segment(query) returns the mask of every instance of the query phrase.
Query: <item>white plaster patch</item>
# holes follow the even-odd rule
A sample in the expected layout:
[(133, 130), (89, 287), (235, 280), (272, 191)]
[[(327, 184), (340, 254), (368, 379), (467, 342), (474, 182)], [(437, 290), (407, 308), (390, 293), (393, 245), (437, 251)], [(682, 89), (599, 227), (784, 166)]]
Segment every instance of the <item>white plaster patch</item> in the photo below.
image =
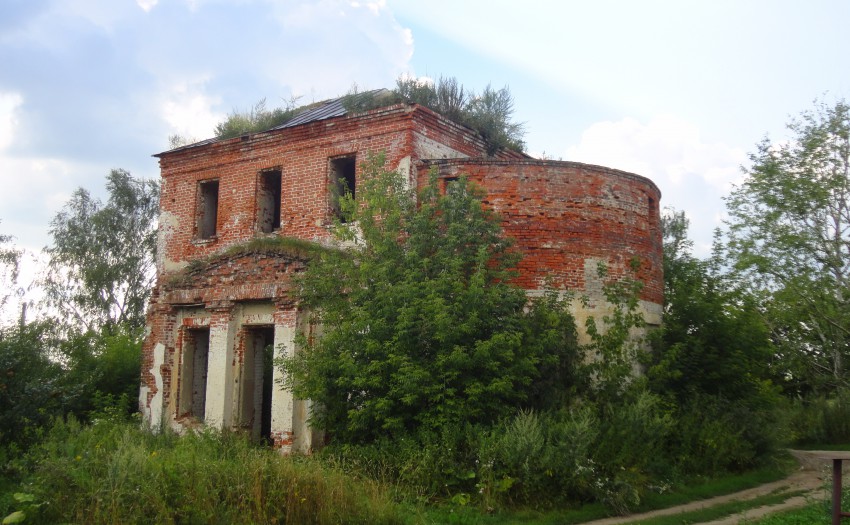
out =
[(153, 396), (148, 406), (147, 399), (149, 393), (149, 389), (146, 385), (140, 388), (140, 409), (145, 420), (152, 430), (156, 431), (160, 430), (162, 424), (163, 398), (163, 382), (161, 372), (161, 367), (164, 363), (165, 353), (165, 346), (161, 343), (157, 343), (153, 352), (153, 363), (149, 372), (153, 375), (157, 392)]

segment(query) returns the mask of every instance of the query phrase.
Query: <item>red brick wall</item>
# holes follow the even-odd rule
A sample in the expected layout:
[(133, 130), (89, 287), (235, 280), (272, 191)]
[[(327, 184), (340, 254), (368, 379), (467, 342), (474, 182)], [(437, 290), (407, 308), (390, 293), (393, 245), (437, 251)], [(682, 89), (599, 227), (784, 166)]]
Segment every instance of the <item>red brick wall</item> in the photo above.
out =
[[(430, 139), (446, 145), (446, 156), (479, 155), (485, 145), (467, 130), (420, 106), (394, 106), (364, 114), (323, 120), (296, 127), (246, 136), (159, 155), (162, 178), (161, 208), (166, 236), (162, 254), (167, 261), (178, 262), (205, 256), (255, 236), (258, 172), (272, 168), (280, 168), (282, 176), (280, 235), (316, 240), (326, 238), (329, 221), (328, 170), (329, 157), (357, 153), (357, 176), (367, 152), (384, 152), (388, 166), (394, 167), (406, 156), (418, 159), (415, 135), (427, 134)], [(198, 240), (195, 221), (199, 181), (219, 179), (217, 234), (213, 240)]]
[(586, 288), (585, 260), (602, 260), (608, 265), (610, 277), (616, 278), (624, 274), (635, 256), (640, 262), (638, 277), (646, 284), (641, 298), (659, 304), (663, 302), (662, 245), (659, 211), (660, 191), (649, 179), (622, 171), (591, 165), (570, 162), (526, 160), (455, 159), (423, 162), (419, 164), (420, 182), (432, 166), (439, 170), (440, 177), (454, 177), (463, 174), (486, 190), (485, 203), (502, 215), (505, 233), (517, 240), (517, 246), (524, 256), (519, 268), (518, 284), (527, 289), (540, 289), (544, 278), (553, 277), (555, 284), (582, 291)]

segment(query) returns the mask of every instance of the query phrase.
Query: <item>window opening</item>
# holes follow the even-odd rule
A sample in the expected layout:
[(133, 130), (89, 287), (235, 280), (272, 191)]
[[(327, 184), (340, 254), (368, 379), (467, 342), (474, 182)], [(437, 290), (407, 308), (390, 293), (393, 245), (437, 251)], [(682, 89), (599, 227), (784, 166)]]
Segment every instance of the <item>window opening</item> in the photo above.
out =
[(347, 156), (330, 159), (329, 172), (330, 198), (330, 204), (332, 212), (341, 222), (348, 222), (341, 209), (340, 201), (343, 196), (349, 195), (353, 198), (355, 197), (356, 185), (355, 175), (356, 167), (356, 155), (351, 155)]
[(445, 177), (440, 180), (440, 191), (441, 195), (446, 195), (449, 185), (456, 183), (460, 178), (456, 176), (451, 176), (449, 177)]
[(197, 232), (200, 239), (209, 239), (215, 237), (217, 230), (217, 219), (219, 192), (219, 180), (199, 181), (198, 190)]
[(205, 404), (207, 385), (210, 330), (206, 329), (185, 329), (183, 336), (183, 351), (180, 398), (180, 414), (191, 416), (203, 421), (205, 417)]
[(281, 169), (259, 172), (258, 184), (257, 207), (257, 218), (258, 230), (263, 233), (270, 233), (280, 228), (281, 222)]
[(244, 349), (241, 385), (240, 425), (250, 431), (252, 438), (270, 444), (271, 442), (271, 412), (273, 384), (274, 327), (269, 326), (254, 326), (245, 328)]

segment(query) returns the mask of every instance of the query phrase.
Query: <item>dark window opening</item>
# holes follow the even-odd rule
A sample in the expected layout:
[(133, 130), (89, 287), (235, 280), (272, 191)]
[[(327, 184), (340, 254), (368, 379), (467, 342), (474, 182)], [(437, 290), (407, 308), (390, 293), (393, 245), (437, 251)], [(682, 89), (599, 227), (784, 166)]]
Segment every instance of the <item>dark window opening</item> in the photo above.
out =
[(244, 350), (241, 383), (240, 426), (250, 432), (253, 439), (271, 444), (271, 412), (273, 385), (274, 333), (273, 326), (254, 326), (245, 328)]
[(217, 222), (219, 191), (219, 180), (199, 181), (198, 191), (197, 224), (198, 239), (209, 239), (215, 237), (217, 233)]
[(257, 207), (257, 218), (258, 230), (263, 233), (270, 233), (280, 228), (281, 224), (281, 169), (260, 172), (258, 182)]
[(440, 191), (441, 195), (446, 195), (448, 188), (451, 184), (456, 183), (460, 178), (456, 176), (450, 176), (452, 177), (447, 177), (440, 179)]
[(355, 174), (356, 168), (356, 159), (355, 155), (348, 156), (331, 159), (329, 165), (330, 205), (332, 213), (343, 223), (349, 220), (343, 214), (340, 203), (344, 196), (349, 195), (354, 199), (356, 188)]
[(182, 353), (181, 387), (180, 392), (180, 415), (191, 416), (203, 421), (205, 417), (205, 405), (207, 385), (210, 330), (206, 329), (186, 329), (183, 334)]

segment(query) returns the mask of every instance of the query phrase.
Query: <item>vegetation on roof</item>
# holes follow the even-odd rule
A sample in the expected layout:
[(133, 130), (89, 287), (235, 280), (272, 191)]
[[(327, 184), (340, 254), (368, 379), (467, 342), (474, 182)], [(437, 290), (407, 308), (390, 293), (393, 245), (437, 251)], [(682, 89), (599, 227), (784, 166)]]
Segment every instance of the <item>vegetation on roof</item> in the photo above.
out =
[(437, 81), (425, 80), (408, 77), (399, 77), (389, 96), (384, 92), (351, 93), (344, 98), (343, 103), (349, 111), (353, 112), (366, 110), (402, 102), (419, 104), (432, 110), (453, 121), (469, 127), (478, 132), (487, 144), (487, 154), (493, 155), (502, 149), (525, 151), (524, 135), (525, 131), (524, 124), (513, 121), (514, 101), (508, 86), (496, 90), (488, 84), (480, 94), (467, 89), (454, 77), (440, 77)]
[(189, 283), (191, 275), (205, 271), (214, 263), (223, 259), (250, 254), (263, 254), (275, 256), (289, 256), (304, 259), (310, 259), (335, 249), (312, 241), (290, 237), (275, 236), (256, 237), (246, 241), (229, 247), (222, 252), (210, 255), (206, 257), (191, 260), (186, 267), (171, 277), (168, 283), (168, 287), (180, 287)]
[(233, 110), (225, 120), (216, 125), (215, 132), (216, 138), (223, 139), (238, 137), (244, 134), (267, 130), (282, 125), (291, 120), (303, 112), (316, 106), (316, 104), (302, 105), (297, 104), (300, 97), (292, 97), (281, 107), (270, 109), (266, 108), (266, 99), (264, 98), (247, 111)]
[[(400, 76), (394, 89), (360, 92), (355, 85), (349, 93), (341, 99), (348, 112), (360, 112), (400, 103), (414, 103), (427, 107), (451, 120), (471, 128), (479, 133), (487, 145), (487, 153), (492, 156), (502, 149), (524, 151), (524, 124), (513, 121), (514, 102), (508, 86), (496, 90), (489, 85), (480, 93), (468, 90), (453, 77), (441, 77), (435, 82)], [(316, 107), (319, 103), (297, 106), (298, 97), (292, 97), (281, 107), (268, 109), (265, 98), (246, 111), (235, 110), (222, 122), (217, 125), (215, 131), (216, 139), (226, 139), (267, 130), (285, 124), (303, 112)], [(171, 137), (171, 147), (177, 147), (185, 143)]]

